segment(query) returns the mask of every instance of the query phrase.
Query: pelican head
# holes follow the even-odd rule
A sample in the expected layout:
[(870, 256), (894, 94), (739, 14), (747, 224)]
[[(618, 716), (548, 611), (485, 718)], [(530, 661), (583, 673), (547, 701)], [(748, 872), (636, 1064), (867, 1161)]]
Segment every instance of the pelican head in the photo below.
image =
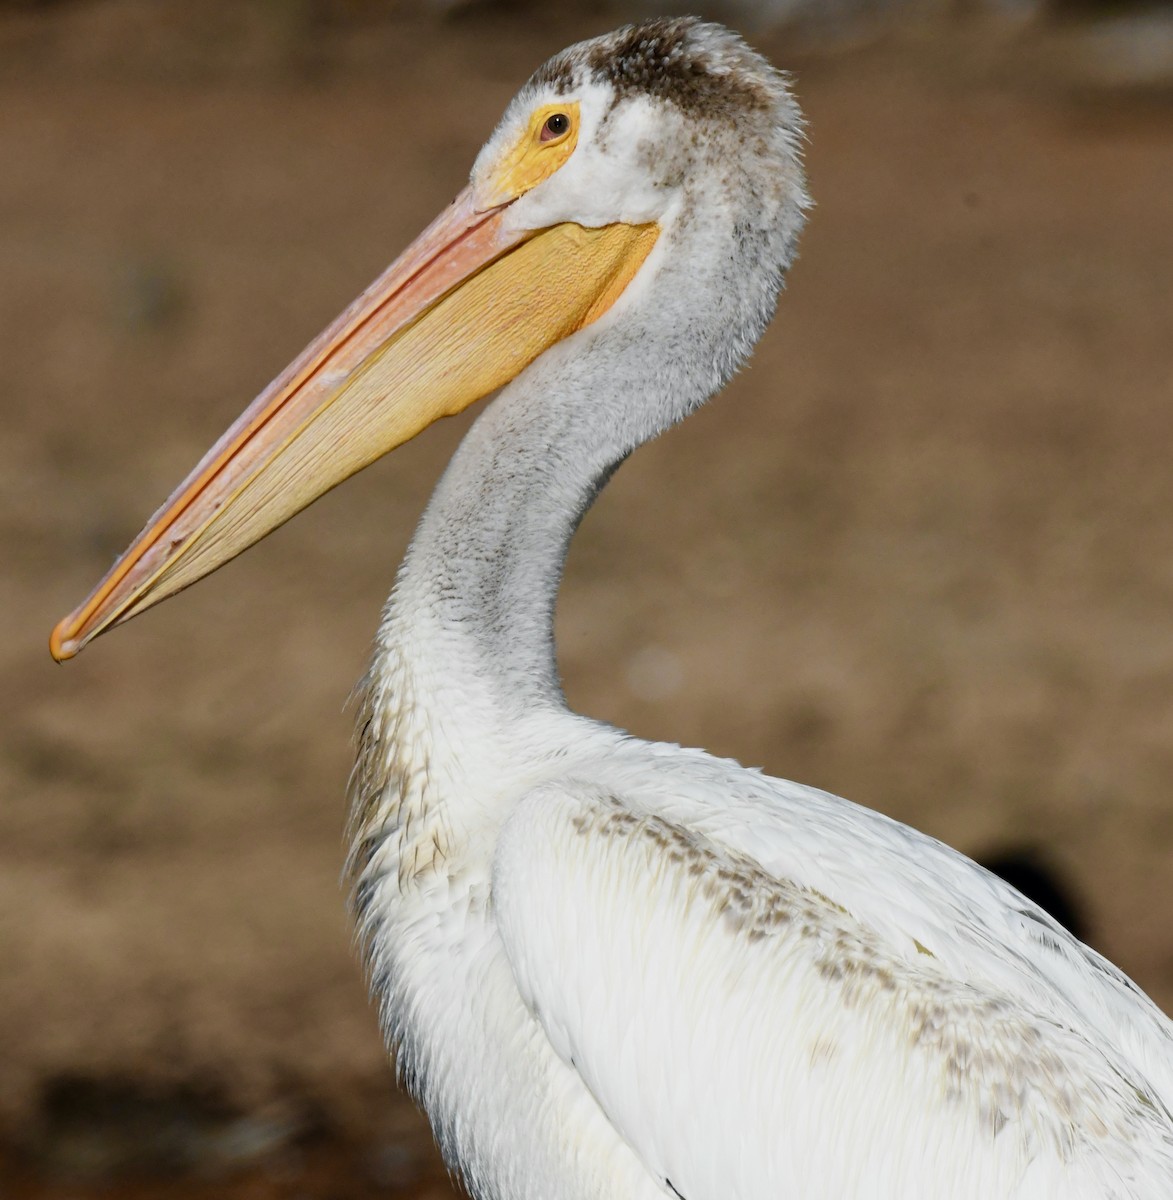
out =
[(721, 387), (756, 342), (772, 312), (807, 206), (799, 153), (801, 118), (782, 75), (729, 30), (693, 19), (648, 21), (572, 47), (546, 62), (518, 93), (475, 162), (469, 184), (438, 219), (255, 399), (165, 503), (81, 606), (57, 625), (49, 643), (55, 659), (69, 659), (94, 637), (215, 570), (326, 491), (443, 416), (452, 415), (538, 366), (555, 364), (583, 385), (562, 387), (551, 421), (571, 421), (565, 405), (590, 405), (588, 379), (607, 369), (628, 382), (594, 418), (600, 455), (613, 461), (681, 417)]

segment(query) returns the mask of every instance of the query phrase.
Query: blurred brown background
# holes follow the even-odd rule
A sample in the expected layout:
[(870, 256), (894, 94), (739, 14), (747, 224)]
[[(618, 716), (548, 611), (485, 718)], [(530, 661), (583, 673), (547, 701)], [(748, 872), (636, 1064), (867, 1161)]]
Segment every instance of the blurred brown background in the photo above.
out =
[[(613, 26), (639, 7), (334, 2), (82, 0), (0, 6), (0, 606), (4, 619), (0, 789), (0, 1189), (12, 1197), (449, 1195), (424, 1125), (396, 1090), (353, 957), (339, 876), (350, 719), (344, 708), (411, 529), (464, 423), (441, 426), (340, 489), (234, 565), (57, 669), (45, 638), (229, 420), (452, 196), (505, 103), (536, 64), (565, 44)], [(573, 704), (643, 735), (692, 743), (855, 798), (979, 855), (1026, 845), (1072, 889), (1092, 940), (1167, 1008), (1173, 1007), (1173, 120), (1168, 13), (975, 3), (733, 8), (773, 60), (792, 69), (810, 124), (809, 170), (817, 205), (778, 317), (748, 371), (710, 408), (626, 464), (581, 529), (560, 606), (560, 657)]]

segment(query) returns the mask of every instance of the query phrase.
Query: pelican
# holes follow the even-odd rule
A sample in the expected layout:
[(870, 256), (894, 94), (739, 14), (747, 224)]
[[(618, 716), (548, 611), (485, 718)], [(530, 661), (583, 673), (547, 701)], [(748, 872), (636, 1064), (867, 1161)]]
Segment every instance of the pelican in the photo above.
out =
[(627, 454), (703, 404), (747, 357), (772, 315), (808, 206), (800, 154), (802, 120), (784, 77), (729, 30), (692, 19), (650, 20), (566, 49), (540, 67), (510, 104), (455, 201), (229, 428), (82, 605), (52, 632), (57, 659), (220, 566), (334, 485), (436, 420), (496, 391), (457, 451), (427, 507), (384, 612), (361, 698), (350, 859), (358, 931), (387, 1043), (450, 1165), (476, 1200), (1164, 1200), (1173, 1195), (1173, 1024), (1123, 975), (1009, 886), (930, 837), (830, 795), (677, 745), (649, 743), (568, 711), (556, 671), (551, 619), (568, 543), (586, 508)]

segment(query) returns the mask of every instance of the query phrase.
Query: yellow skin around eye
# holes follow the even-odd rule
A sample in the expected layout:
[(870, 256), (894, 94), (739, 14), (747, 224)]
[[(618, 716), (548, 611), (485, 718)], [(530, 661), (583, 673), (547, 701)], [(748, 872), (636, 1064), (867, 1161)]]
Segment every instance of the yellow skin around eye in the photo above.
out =
[[(564, 164), (573, 152), (577, 144), (580, 111), (578, 102), (563, 102), (539, 107), (531, 115), (527, 130), (512, 148), (504, 155), (493, 176), (494, 198), (497, 203), (520, 196), (548, 178)], [(564, 133), (542, 142), (542, 132), (547, 120), (555, 114), (564, 114), (569, 120), (569, 125)]]

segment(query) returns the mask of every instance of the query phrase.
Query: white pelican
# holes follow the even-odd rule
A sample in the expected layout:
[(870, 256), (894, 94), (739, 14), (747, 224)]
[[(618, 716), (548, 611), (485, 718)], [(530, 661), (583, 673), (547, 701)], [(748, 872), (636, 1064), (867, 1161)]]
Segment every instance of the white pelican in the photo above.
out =
[(462, 443), (424, 515), (383, 616), (362, 702), (353, 817), (357, 917), (388, 1043), (451, 1165), (477, 1200), (1159, 1200), (1173, 1198), (1173, 1026), (1127, 978), (1008, 886), (942, 844), (849, 802), (675, 745), (645, 743), (567, 710), (556, 675), (551, 614), (568, 542), (584, 511), (622, 458), (717, 392), (747, 355), (771, 316), (808, 204), (799, 156), (801, 117), (781, 75), (729, 31), (687, 19), (647, 22), (571, 48), (542, 65), (510, 105), (454, 204), (248, 408), (161, 509), (88, 600), (53, 631), (53, 655), (68, 658), (94, 636), (210, 572), (345, 477), (435, 420), (501, 388)]

